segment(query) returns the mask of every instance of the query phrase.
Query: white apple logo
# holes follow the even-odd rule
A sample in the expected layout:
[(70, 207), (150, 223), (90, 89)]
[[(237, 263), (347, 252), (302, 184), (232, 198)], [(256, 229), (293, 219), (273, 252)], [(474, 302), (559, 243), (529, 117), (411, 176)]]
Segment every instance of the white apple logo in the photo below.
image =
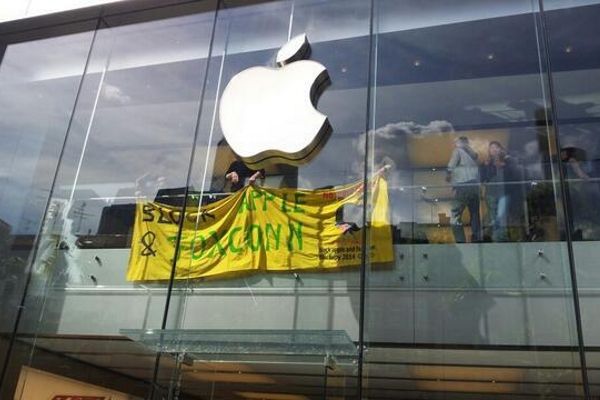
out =
[(254, 67), (244, 70), (233, 77), (228, 84), (223, 93), (220, 104), (219, 117), (224, 136), (232, 150), (250, 167), (260, 167), (268, 163), (279, 162), (295, 165), (305, 163), (314, 157), (327, 140), (332, 130), (327, 117), (315, 109), (316, 101), (330, 81), (326, 68), (318, 62), (303, 59), (308, 55), (310, 48), (306, 35), (302, 34), (292, 39), (279, 50), (276, 61), (280, 68)]

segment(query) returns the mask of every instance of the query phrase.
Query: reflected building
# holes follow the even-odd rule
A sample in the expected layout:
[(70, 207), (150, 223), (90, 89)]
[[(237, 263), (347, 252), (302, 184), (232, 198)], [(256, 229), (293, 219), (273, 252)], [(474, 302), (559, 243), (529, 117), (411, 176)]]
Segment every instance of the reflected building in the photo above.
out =
[[(600, 396), (598, 365), (600, 200), (600, 2), (594, 0), (514, 1), (330, 0), (82, 1), (77, 8), (58, 2), (18, 0), (0, 10), (0, 276), (0, 399), (86, 399), (592, 399)], [(326, 116), (333, 131), (304, 162), (245, 160), (228, 145), (220, 122), (220, 98), (231, 79), (255, 66), (286, 71), (302, 58), (325, 66), (331, 83), (316, 100), (317, 88), (305, 87), (306, 104)], [(254, 121), (242, 111), (276, 103), (282, 110), (292, 102), (265, 82), (263, 90), (234, 96), (238, 119)], [(235, 124), (242, 139), (266, 145), (277, 155), (294, 146), (297, 136), (277, 131), (285, 140), (268, 141), (283, 114), (263, 119), (264, 134), (244, 137), (245, 124)], [(310, 46), (289, 54), (279, 66), (276, 53), (291, 39), (305, 33)], [(480, 205), (456, 214), (466, 187)], [(234, 163), (245, 163), (249, 172), (228, 177)], [(455, 222), (468, 240), (455, 242)], [(474, 220), (481, 220), (481, 236), (474, 232)]]

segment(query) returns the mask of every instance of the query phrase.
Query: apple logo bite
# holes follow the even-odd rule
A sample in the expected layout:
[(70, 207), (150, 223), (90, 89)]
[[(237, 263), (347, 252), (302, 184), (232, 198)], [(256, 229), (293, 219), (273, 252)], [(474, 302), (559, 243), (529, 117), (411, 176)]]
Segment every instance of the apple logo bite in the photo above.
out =
[(321, 63), (305, 59), (311, 51), (306, 35), (302, 34), (293, 38), (279, 50), (276, 60), (278, 68), (254, 67), (242, 71), (231, 79), (224, 91), (220, 102), (219, 117), (224, 136), (232, 150), (250, 167), (258, 167), (277, 162), (295, 165), (306, 163), (315, 156), (331, 134), (332, 129), (326, 116), (315, 109), (316, 103), (325, 88), (330, 82), (328, 72)]

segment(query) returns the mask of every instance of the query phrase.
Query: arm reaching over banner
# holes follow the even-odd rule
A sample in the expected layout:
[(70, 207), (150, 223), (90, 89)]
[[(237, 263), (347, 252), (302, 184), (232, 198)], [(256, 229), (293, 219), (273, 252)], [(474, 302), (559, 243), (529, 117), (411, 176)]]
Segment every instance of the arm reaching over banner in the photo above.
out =
[(243, 188), (246, 184), (246, 179), (248, 184), (253, 184), (257, 179), (265, 177), (265, 173), (264, 169), (256, 170), (250, 169), (246, 164), (239, 160), (237, 160), (231, 163), (226, 173), (225, 177), (231, 184), (231, 191), (236, 192)]
[(376, 171), (373, 175), (373, 177), (377, 177), (378, 175), (383, 174), (383, 173), (388, 171), (391, 167), (390, 165), (384, 164), (383, 166)]

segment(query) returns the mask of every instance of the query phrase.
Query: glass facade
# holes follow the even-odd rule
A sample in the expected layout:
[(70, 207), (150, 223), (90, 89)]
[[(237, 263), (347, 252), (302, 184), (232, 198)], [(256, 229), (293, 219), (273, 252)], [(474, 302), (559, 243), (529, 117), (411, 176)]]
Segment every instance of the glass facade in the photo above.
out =
[[(595, 206), (600, 197), (600, 79), (600, 2), (589, 0), (440, 1), (436, 0), (292, 0), (278, 1), (210, 0), (110, 13), (100, 18), (65, 23), (58, 14), (54, 25), (0, 35), (0, 233), (0, 399), (502, 399), (590, 399), (600, 396), (598, 317), (600, 214)], [(307, 116), (314, 106), (327, 119), (308, 158), (290, 162), (286, 151), (298, 140), (285, 130), (312, 132)], [(311, 49), (277, 64), (281, 46), (304, 33)], [(228, 130), (225, 93), (246, 108), (232, 114), (239, 131)], [(252, 145), (268, 149), (259, 161), (242, 155)], [(308, 110), (290, 110), (295, 95), (302, 96)], [(319, 65), (328, 71), (316, 80), (305, 71)], [(15, 2), (13, 14), (40, 2)], [(248, 90), (235, 92), (233, 83), (243, 81)]]

